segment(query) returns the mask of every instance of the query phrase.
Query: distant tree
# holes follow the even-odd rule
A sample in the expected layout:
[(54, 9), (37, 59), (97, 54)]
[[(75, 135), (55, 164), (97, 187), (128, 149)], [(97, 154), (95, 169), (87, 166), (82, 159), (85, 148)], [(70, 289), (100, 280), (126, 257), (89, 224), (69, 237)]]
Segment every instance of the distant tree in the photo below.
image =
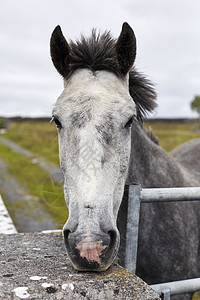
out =
[(191, 107), (191, 109), (197, 112), (199, 116), (200, 119), (200, 96), (195, 96), (194, 100), (190, 103)]

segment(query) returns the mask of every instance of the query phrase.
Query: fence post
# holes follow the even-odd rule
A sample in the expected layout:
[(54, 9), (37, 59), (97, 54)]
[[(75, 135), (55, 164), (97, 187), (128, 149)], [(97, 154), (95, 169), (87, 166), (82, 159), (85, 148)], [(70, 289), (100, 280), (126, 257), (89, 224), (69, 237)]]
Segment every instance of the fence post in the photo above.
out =
[(118, 217), (118, 228), (120, 232), (120, 239), (119, 256), (118, 263), (130, 271), (135, 273), (136, 267), (137, 252), (138, 236), (139, 221), (140, 205), (140, 197), (141, 189), (140, 185), (132, 185), (128, 186), (125, 186), (124, 196), (119, 210)]
[(138, 234), (139, 226), (140, 204), (140, 195), (141, 189), (140, 185), (131, 185), (129, 188), (128, 206), (127, 221), (126, 243), (126, 251), (125, 264), (125, 268), (129, 270), (130, 271), (135, 273), (136, 269), (137, 256)]

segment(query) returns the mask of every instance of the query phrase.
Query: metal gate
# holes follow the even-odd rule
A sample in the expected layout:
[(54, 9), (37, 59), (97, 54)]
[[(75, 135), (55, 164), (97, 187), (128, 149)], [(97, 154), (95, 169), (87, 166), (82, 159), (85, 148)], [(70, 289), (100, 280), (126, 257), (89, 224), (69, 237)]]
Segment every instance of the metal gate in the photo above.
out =
[[(125, 195), (122, 201), (118, 216), (118, 225), (121, 235), (126, 236), (126, 240), (121, 242), (119, 251), (124, 254), (119, 263), (127, 269), (135, 273), (136, 267), (138, 237), (139, 222), (140, 203), (159, 202), (189, 201), (195, 201), (200, 200), (200, 187), (184, 188), (151, 188), (141, 189), (140, 185), (131, 185), (125, 187)], [(158, 292), (162, 296), (164, 300), (170, 299), (170, 295), (180, 294), (188, 292), (192, 292), (200, 290), (200, 278), (193, 279), (161, 284), (156, 284), (151, 286), (154, 290)]]

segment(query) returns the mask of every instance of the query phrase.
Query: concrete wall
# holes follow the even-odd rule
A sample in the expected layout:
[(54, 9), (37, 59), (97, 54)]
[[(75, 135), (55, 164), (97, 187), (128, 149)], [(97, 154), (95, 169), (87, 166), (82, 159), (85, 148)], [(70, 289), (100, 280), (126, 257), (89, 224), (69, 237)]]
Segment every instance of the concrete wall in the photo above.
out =
[(75, 299), (79, 300), (84, 299), (110, 299), (108, 300), (116, 299), (138, 299), (142, 300), (151, 299), (160, 299), (157, 293), (152, 290), (148, 285), (132, 273), (122, 268), (117, 265), (113, 265), (109, 270), (100, 273), (80, 272), (74, 270), (67, 256), (64, 245), (62, 234), (58, 233), (40, 233), (12, 234), (10, 235), (0, 234), (0, 299), (44, 299)]

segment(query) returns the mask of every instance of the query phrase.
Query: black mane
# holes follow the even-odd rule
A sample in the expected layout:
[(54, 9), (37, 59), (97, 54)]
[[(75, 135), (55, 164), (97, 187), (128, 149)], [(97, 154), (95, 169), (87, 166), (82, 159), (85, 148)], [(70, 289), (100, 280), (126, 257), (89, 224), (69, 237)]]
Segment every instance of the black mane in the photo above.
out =
[[(82, 68), (87, 68), (93, 71), (106, 70), (115, 74), (119, 77), (123, 77), (117, 58), (116, 49), (116, 40), (112, 38), (111, 34), (107, 31), (101, 34), (97, 33), (94, 28), (90, 37), (88, 38), (81, 36), (80, 40), (75, 42), (71, 41), (69, 45), (70, 47), (70, 54), (68, 78), (70, 77), (75, 70)], [(153, 111), (156, 106), (156, 93), (152, 84), (149, 80), (148, 80), (133, 67), (129, 73), (129, 91), (131, 96), (136, 104), (138, 121), (139, 119), (141, 122), (146, 113)]]

